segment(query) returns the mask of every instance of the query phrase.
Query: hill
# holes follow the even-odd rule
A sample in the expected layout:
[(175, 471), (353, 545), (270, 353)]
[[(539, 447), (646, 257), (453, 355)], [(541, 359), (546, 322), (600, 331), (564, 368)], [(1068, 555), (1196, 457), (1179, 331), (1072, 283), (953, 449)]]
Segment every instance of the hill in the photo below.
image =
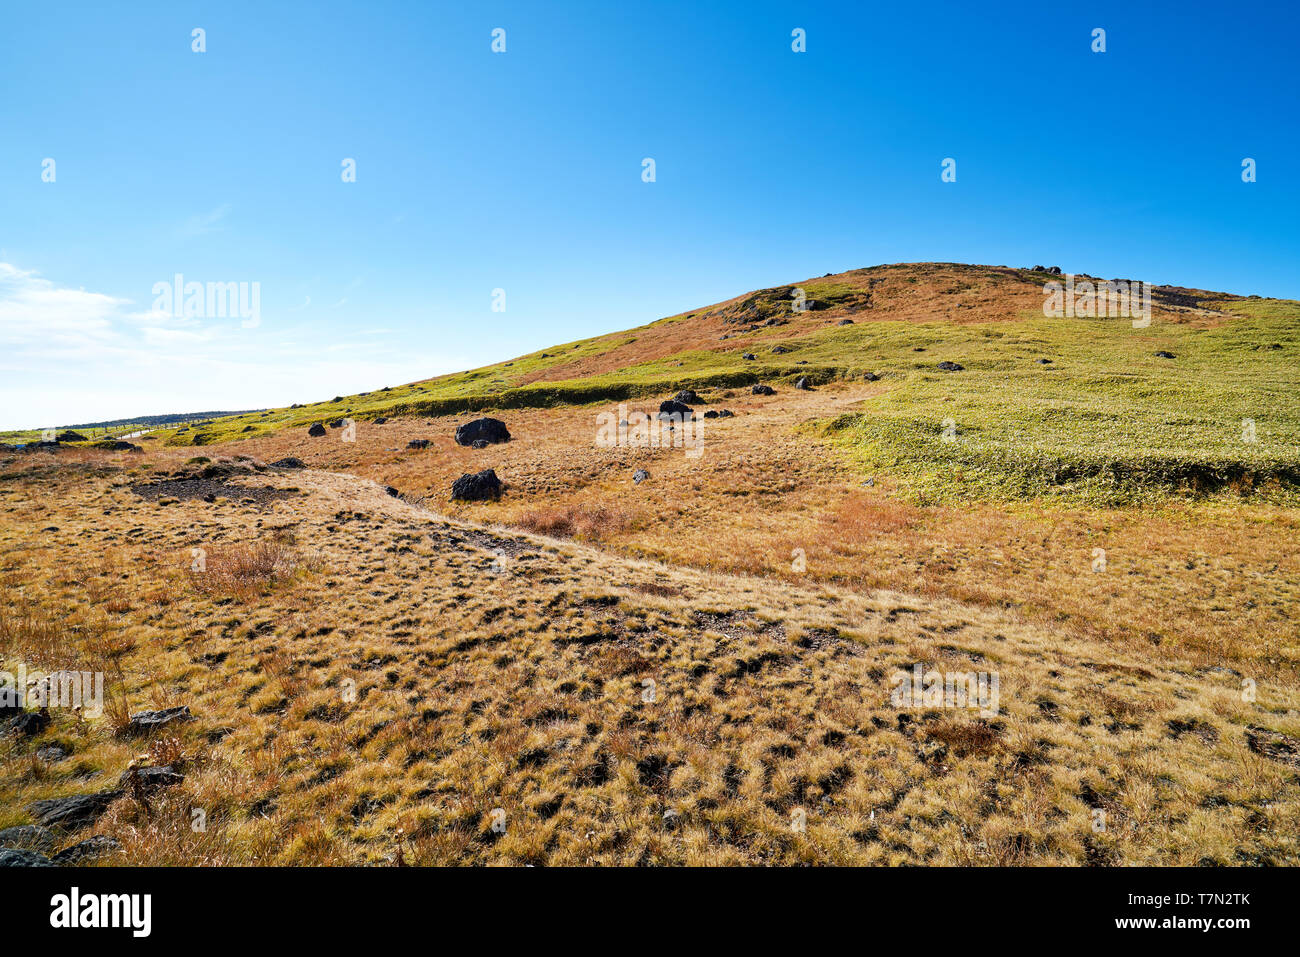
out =
[[(110, 859), (135, 863), (461, 863), (1280, 864), (1300, 862), (1300, 503), (1296, 503), (1298, 303), (1170, 287), (1153, 288), (1150, 326), (1126, 318), (1044, 318), (1043, 271), (924, 263), (879, 267), (765, 289), (633, 329), (410, 385), (151, 434), (142, 454), (77, 447), (0, 455), (0, 648), (6, 669), (86, 668), (109, 676), (103, 717), (53, 712), (49, 724), (7, 738), (0, 778), (0, 828), (40, 823), (52, 800), (102, 794), (93, 819), (57, 838), (62, 845), (96, 833), (121, 845)], [(678, 389), (693, 389), (692, 448), (607, 440), (610, 422), (651, 420)], [(946, 687), (996, 688), (996, 700), (899, 698), (911, 675), (933, 675)], [(455, 429), (483, 410), (506, 422), (511, 440), (476, 449), (455, 442)], [(450, 501), (455, 478), (492, 468), (506, 486), (499, 500)], [(135, 738), (130, 713), (183, 706), (193, 717)], [(158, 790), (138, 794), (140, 766), (152, 767)]]
[[(236, 417), (162, 437), (174, 444), (208, 444), (346, 417), (362, 419), (561, 406), (642, 398), (683, 389), (736, 388), (762, 382), (791, 385), (801, 377), (814, 385), (878, 381), (872, 401), (830, 425), (871, 469), (891, 468), (919, 494), (942, 499), (1059, 495), (1096, 504), (1136, 502), (1168, 492), (1246, 491), (1289, 498), (1300, 481), (1300, 405), (1293, 400), (1300, 335), (1297, 303), (1166, 286), (1153, 287), (1151, 324), (1139, 330), (1129, 318), (1044, 318), (1044, 284), (1058, 277), (1022, 269), (948, 264), (877, 266), (759, 291), (627, 331), (558, 346), (480, 369), (321, 403)], [(957, 374), (938, 368), (945, 360), (963, 366)], [(956, 442), (940, 442), (947, 419)], [(803, 293), (806, 312), (794, 308), (796, 290)]]

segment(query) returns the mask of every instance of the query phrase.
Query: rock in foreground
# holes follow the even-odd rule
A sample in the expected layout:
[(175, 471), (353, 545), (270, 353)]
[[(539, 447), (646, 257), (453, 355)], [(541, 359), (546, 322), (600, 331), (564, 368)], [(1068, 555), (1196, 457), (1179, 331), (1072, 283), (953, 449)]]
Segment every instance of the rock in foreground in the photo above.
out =
[(453, 483), (451, 500), (470, 501), (492, 500), (499, 498), (502, 490), (502, 484), (492, 468), (474, 474), (464, 473)]

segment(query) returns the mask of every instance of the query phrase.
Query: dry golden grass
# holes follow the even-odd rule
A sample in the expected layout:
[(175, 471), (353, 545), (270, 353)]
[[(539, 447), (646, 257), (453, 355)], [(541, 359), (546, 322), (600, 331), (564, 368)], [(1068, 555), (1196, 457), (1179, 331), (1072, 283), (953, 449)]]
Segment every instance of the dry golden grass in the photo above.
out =
[[(514, 441), (479, 451), (456, 446), (450, 437), (463, 417), (394, 420), (381, 426), (358, 422), (356, 443), (284, 433), (231, 446), (267, 461), (294, 454), (314, 467), (351, 472), (391, 486), (445, 514), (595, 542), (623, 554), (703, 569), (960, 599), (1123, 646), (1137, 653), (1189, 655), (1201, 664), (1232, 667), (1255, 676), (1300, 676), (1300, 638), (1293, 621), (1300, 602), (1300, 514), (1294, 509), (1244, 502), (1231, 507), (1178, 503), (1137, 511), (1023, 503), (918, 506), (902, 500), (884, 476), (865, 488), (861, 472), (811, 426), (852, 408), (885, 385), (831, 385), (810, 393), (784, 389), (771, 398), (731, 389), (708, 395), (710, 408), (733, 408), (736, 417), (703, 423), (704, 454), (690, 459), (679, 449), (595, 448), (596, 416), (617, 406), (505, 412)], [(464, 505), (446, 500), (451, 483), (460, 473), (493, 467), (510, 488), (500, 503)], [(1095, 548), (1106, 550), (1106, 572), (1092, 572)], [(411, 438), (430, 438), (429, 450), (407, 451)], [(631, 473), (644, 466), (653, 479), (634, 486)], [(658, 402), (631, 402), (628, 411), (655, 411)], [(803, 571), (796, 571), (795, 553), (803, 553)]]
[[(951, 566), (931, 583), (961, 582), (961, 535), (990, 535), (989, 519), (903, 506), (844, 485), (833, 456), (771, 407), (760, 442), (721, 440), (693, 464), (674, 452), (572, 449), (564, 456), (527, 437), (532, 427), (565, 430), (567, 413), (538, 414), (505, 449), (389, 455), (374, 446), (293, 448), (305, 457), (351, 456), (358, 471), (403, 470), (407, 489), (434, 491), (471, 461), (499, 467), (513, 489), (502, 503), (461, 507), (448, 519), (389, 496), (368, 479), (316, 470), (240, 477), (238, 483), (296, 490), (263, 505), (239, 495), (164, 504), (142, 500), (129, 486), (174, 461), (11, 459), (0, 499), (0, 571), (7, 594), (27, 602), (0, 634), (7, 661), (42, 647), (121, 668), (121, 699), (130, 710), (189, 704), (196, 719), (146, 741), (118, 738), (111, 717), (82, 721), (60, 711), (36, 738), (6, 738), (0, 758), (0, 826), (28, 822), (31, 800), (110, 788), (132, 761), (180, 765), (185, 781), (142, 802), (128, 796), (113, 803), (94, 828), (123, 842), (118, 862), (163, 864), (508, 863), (586, 864), (897, 863), (1291, 863), (1300, 851), (1300, 802), (1295, 767), (1281, 750), (1261, 748), (1252, 728), (1300, 736), (1300, 692), (1287, 669), (1244, 671), (1240, 665), (1280, 654), (1234, 638), (1235, 664), (1211, 663), (1197, 644), (1108, 635), (1096, 622), (998, 605), (996, 589), (979, 604), (919, 594), (924, 564), (889, 572), (903, 588), (873, 591), (863, 555), (896, 539), (906, 554), (945, 539)], [(1044, 555), (1075, 568), (1082, 517), (1003, 513), (1003, 551), (1026, 559), (1017, 573), (1047, 594), (1070, 579)], [(1000, 709), (992, 718), (953, 708), (898, 709), (889, 700), (893, 676), (915, 666), (1000, 675)], [(594, 522), (602, 549), (466, 522), (543, 511), (532, 486), (554, 485), (552, 523), (578, 532), (598, 493), (628, 520)], [(207, 588), (190, 572), (192, 548), (239, 558), (249, 589)], [(1158, 575), (1140, 599), (1158, 611), (1176, 600)], [(693, 558), (696, 566), (658, 564), (611, 550)], [(279, 558), (245, 562), (255, 543), (280, 541)], [(70, 754), (58, 762), (35, 759), (35, 749), (57, 741)], [(741, 431), (760, 400), (734, 397)], [(443, 434), (424, 423), (394, 423), (397, 432)], [(791, 548), (805, 548), (807, 572), (789, 569)], [(308, 555), (313, 573), (277, 575)], [(654, 479), (633, 487), (629, 471), (643, 464)], [(1210, 528), (1232, 530), (1232, 516), (1211, 518)], [(731, 577), (739, 565), (768, 577)], [(1135, 535), (1116, 519), (1108, 535)], [(1196, 588), (1194, 568), (1175, 587)], [(827, 390), (817, 401), (853, 399)]]

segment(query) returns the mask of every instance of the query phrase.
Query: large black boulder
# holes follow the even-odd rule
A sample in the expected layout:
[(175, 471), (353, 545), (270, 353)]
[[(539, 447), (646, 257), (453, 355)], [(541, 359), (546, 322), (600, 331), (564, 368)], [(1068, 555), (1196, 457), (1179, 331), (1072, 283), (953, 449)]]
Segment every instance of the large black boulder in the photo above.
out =
[(689, 406), (678, 400), (672, 399), (661, 402), (658, 418), (662, 420), (675, 418), (680, 421), (687, 421), (693, 418), (693, 411)]
[(31, 803), (28, 809), (41, 825), (48, 827), (56, 827), (71, 831), (90, 825), (103, 813), (112, 802), (124, 794), (119, 789), (95, 793), (41, 800)]
[(481, 440), (490, 444), (494, 444), (508, 442), (511, 437), (505, 423), (495, 418), (483, 417), (460, 426), (456, 429), (455, 440), (458, 445), (471, 446), (477, 441)]
[(316, 422), (308, 430), (308, 435), (312, 437), (318, 437), (326, 435), (327, 431), (322, 423)]
[(477, 473), (469, 474), (463, 474), (453, 483), (451, 499), (455, 500), (468, 501), (479, 501), (499, 498), (502, 488), (502, 484), (492, 468)]
[(56, 436), (57, 441), (62, 442), (73, 442), (86, 441), (86, 437), (72, 430), (68, 430)]
[(775, 394), (775, 390), (770, 386), (763, 384), (753, 385), (751, 390), (752, 394), (769, 396)]
[(696, 392), (690, 389), (683, 389), (676, 393), (674, 397), (675, 401), (684, 404), (698, 404), (702, 401)]

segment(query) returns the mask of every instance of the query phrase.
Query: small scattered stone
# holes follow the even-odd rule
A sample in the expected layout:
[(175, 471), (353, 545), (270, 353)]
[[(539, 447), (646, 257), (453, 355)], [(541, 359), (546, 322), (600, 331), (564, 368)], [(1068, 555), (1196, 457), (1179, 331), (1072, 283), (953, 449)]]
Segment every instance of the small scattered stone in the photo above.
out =
[(179, 706), (171, 708), (139, 712), (131, 715), (128, 724), (122, 733), (126, 736), (146, 734), (175, 722), (191, 721), (193, 717), (188, 706)]
[(409, 449), (424, 449), (428, 447), (431, 441), (427, 439), (415, 439), (408, 442), (407, 447)]
[(1160, 358), (1173, 359), (1177, 357), (1171, 352), (1161, 350), (1154, 353), (1155, 356)]
[(181, 783), (184, 779), (184, 775), (177, 772), (170, 766), (129, 768), (119, 777), (119, 785), (125, 793), (140, 795), (148, 795), (167, 787)]
[(775, 394), (775, 390), (770, 386), (763, 384), (753, 385), (751, 390), (752, 394), (768, 396)]
[(946, 371), (961, 371), (965, 368), (956, 362), (946, 361), (939, 362), (937, 367), (941, 370)]
[(34, 736), (45, 730), (50, 725), (50, 716), (48, 710), (43, 708), (35, 711), (24, 712), (13, 722), (12, 729), (13, 733), (25, 736)]
[(638, 484), (650, 478), (650, 473), (644, 469), (638, 469), (634, 474), (633, 479), (634, 483)]

